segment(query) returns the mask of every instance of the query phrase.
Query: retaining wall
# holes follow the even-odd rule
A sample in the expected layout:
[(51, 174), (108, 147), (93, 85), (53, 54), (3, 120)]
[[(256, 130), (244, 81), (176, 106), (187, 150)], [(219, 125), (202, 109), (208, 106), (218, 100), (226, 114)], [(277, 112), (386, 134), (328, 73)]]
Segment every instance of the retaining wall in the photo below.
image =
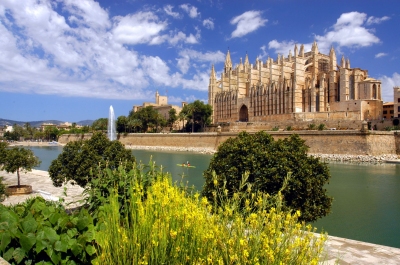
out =
[[(385, 154), (400, 154), (400, 135), (396, 132), (370, 131), (366, 132), (362, 132), (354, 130), (338, 131), (332, 131), (327, 130), (323, 131), (267, 131), (276, 139), (280, 139), (285, 138), (294, 133), (299, 134), (300, 137), (305, 140), (307, 145), (310, 147), (309, 153), (332, 154), (367, 155), (377, 156)], [(229, 138), (237, 136), (238, 132), (227, 132), (217, 133), (156, 133), (147, 133), (119, 135), (118, 140), (125, 145), (148, 146), (159, 146), (208, 148), (216, 150), (220, 144)], [(83, 135), (61, 135), (58, 141), (63, 144), (73, 141), (90, 138), (91, 134)]]

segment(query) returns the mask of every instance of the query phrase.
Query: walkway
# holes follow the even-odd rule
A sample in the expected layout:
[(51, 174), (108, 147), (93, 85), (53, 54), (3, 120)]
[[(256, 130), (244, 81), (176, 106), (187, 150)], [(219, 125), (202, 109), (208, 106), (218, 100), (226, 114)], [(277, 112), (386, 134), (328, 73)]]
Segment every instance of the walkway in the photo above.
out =
[[(331, 236), (330, 235), (326, 245), (324, 256), (325, 260), (324, 264), (337, 264), (341, 265), (354, 264), (366, 265), (373, 264), (385, 264), (396, 265), (400, 264), (400, 249), (358, 241)], [(64, 191), (64, 187), (54, 187), (46, 171), (34, 170), (26, 174), (22, 173), (21, 176), (21, 185), (32, 185), (33, 193), (29, 195), (11, 196), (1, 203), (7, 205), (20, 203), (29, 197), (38, 196), (40, 190), (51, 194), (51, 196), (58, 197), (64, 197), (67, 204), (68, 203), (82, 199), (82, 188), (76, 185), (74, 186), (69, 184), (66, 186), (67, 190), (67, 197), (63, 196)], [(0, 176), (4, 176), (4, 183), (7, 185), (17, 185), (17, 178), (16, 174), (11, 174), (1, 171), (0, 172)], [(76, 206), (74, 203), (70, 207)]]

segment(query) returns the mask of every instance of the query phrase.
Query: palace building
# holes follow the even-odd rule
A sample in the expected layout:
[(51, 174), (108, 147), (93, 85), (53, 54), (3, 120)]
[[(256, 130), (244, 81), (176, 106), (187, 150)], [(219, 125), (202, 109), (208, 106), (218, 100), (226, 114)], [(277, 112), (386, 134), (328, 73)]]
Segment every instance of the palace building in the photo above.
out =
[(245, 122), (306, 121), (352, 120), (357, 121), (382, 119), (381, 81), (368, 77), (368, 71), (357, 68), (351, 68), (349, 59), (342, 58), (338, 65), (335, 51), (332, 46), (328, 55), (319, 52), (317, 43), (314, 42), (310, 52), (304, 52), (304, 45), (294, 47), (294, 55), (290, 50), (287, 57), (279, 55), (275, 61), (270, 57), (264, 62), (257, 59), (254, 65), (249, 63), (247, 53), (244, 61), (233, 67), (229, 50), (227, 53), (223, 71), (221, 75), (221, 79), (217, 79), (216, 73), (213, 65), (211, 71), (208, 90), (208, 102), (213, 108), (213, 124), (241, 121)]

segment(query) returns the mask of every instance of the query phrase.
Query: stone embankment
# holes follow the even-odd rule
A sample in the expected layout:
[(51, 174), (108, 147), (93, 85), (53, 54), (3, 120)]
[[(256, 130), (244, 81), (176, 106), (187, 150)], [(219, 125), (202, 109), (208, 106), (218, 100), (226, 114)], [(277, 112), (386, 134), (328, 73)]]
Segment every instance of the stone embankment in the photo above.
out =
[(317, 157), (324, 161), (328, 161), (347, 162), (357, 162), (378, 163), (382, 163), (389, 160), (396, 160), (398, 159), (398, 155), (391, 154), (385, 155), (376, 156), (368, 155), (357, 155), (337, 154), (309, 154), (312, 156)]
[[(399, 155), (391, 154), (377, 156), (367, 155), (358, 155), (336, 154), (309, 154), (312, 156), (317, 157), (324, 161), (351, 162), (357, 162), (378, 163), (382, 163), (388, 160), (397, 160)], [(173, 151), (194, 152), (204, 154), (215, 154), (216, 150), (209, 148), (185, 147), (156, 146), (146, 146), (130, 145), (126, 145), (126, 148), (130, 149), (149, 150), (159, 150), (168, 152), (169, 151)]]
[(211, 148), (207, 148), (189, 147), (181, 147), (161, 146), (147, 146), (129, 145), (125, 145), (126, 148), (129, 149), (149, 150), (154, 150), (167, 151), (165, 152), (172, 151), (179, 151), (192, 152), (204, 154), (213, 154), (217, 151)]

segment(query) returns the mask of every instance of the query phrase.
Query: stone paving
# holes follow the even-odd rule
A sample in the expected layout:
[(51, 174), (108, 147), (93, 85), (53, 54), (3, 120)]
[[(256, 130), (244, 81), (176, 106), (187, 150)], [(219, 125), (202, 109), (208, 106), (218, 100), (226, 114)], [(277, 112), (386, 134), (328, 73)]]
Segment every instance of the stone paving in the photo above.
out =
[[(336, 237), (330, 235), (325, 247), (324, 260), (323, 264), (337, 264), (341, 265), (354, 264), (366, 265), (373, 264), (386, 264), (391, 265), (400, 264), (400, 248), (396, 248)], [(76, 185), (67, 184), (67, 197), (64, 196), (64, 187), (54, 187), (46, 171), (34, 170), (31, 172), (20, 174), (21, 185), (31, 185), (33, 190), (33, 194), (25, 195), (11, 196), (5, 199), (1, 204), (8, 205), (12, 205), (22, 202), (28, 198), (34, 196), (41, 196), (39, 190), (51, 194), (52, 198), (56, 197), (65, 199), (65, 203), (68, 203), (67, 207), (76, 207), (79, 203), (70, 203), (81, 200), (83, 189)], [(0, 171), (0, 176), (4, 176), (4, 183), (7, 185), (17, 185), (17, 175)], [(2, 262), (0, 257), (0, 265)]]

